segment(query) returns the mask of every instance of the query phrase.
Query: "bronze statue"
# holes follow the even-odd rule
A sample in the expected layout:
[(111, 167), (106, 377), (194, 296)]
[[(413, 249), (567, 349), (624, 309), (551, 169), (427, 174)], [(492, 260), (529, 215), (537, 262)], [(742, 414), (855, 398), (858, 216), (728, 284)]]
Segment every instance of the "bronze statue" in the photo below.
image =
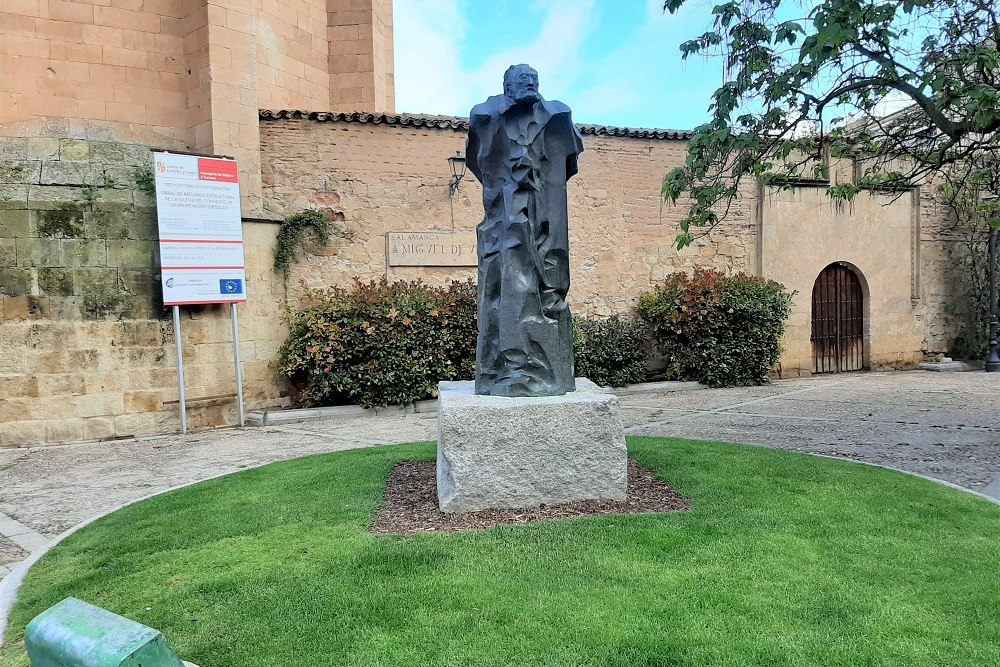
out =
[(582, 138), (572, 120), (570, 108), (560, 102), (544, 100), (538, 93), (538, 74), (531, 66), (521, 64), (510, 67), (504, 75), (504, 93), (472, 108), (466, 154), (467, 166), (483, 185), (484, 220), (478, 227), (478, 333), (475, 393), (517, 397), (560, 395), (575, 390), (572, 344), (572, 320), (566, 297), (570, 285), (566, 183), (577, 171), (577, 157), (583, 150)]

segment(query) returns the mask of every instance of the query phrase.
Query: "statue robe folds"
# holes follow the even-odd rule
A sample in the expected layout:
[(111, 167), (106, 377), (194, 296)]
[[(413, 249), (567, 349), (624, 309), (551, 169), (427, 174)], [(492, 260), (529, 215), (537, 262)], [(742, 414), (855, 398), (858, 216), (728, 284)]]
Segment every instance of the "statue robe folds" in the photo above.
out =
[(575, 390), (572, 343), (572, 320), (566, 297), (570, 285), (566, 183), (577, 171), (577, 157), (583, 150), (582, 137), (573, 123), (569, 107), (555, 100), (518, 104), (504, 96), (495, 96), (472, 109), (466, 157), (468, 169), (482, 182), (485, 218), (478, 228), (478, 333), (475, 393), (515, 397), (560, 395)]

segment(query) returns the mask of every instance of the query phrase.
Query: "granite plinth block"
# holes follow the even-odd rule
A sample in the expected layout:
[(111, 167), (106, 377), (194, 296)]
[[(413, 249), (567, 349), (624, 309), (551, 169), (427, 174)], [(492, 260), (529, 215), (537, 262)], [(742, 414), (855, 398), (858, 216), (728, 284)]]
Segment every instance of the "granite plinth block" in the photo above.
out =
[(558, 396), (515, 398), (474, 394), (474, 382), (443, 382), (439, 384), (437, 479), (439, 506), (443, 512), (468, 512), (497, 508), (526, 508), (588, 500), (607, 501), (625, 501), (627, 484), (627, 453), (618, 399), (584, 378), (577, 378), (577, 391)]

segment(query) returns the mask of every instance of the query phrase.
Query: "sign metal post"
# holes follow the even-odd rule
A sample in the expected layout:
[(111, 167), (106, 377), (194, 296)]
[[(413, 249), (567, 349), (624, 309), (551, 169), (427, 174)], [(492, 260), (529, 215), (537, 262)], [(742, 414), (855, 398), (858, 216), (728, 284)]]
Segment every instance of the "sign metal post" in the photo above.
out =
[(242, 373), (239, 344), (239, 334), (238, 313), (237, 304), (232, 302), (231, 307), (233, 338), (233, 343), (237, 397), (238, 419), (238, 426), (242, 427), (245, 423), (243, 389)]
[(186, 403), (184, 381), (183, 354), (180, 322), (179, 305), (172, 306), (173, 316), (173, 322), (178, 373), (178, 391), (180, 412), (181, 430), (182, 434), (187, 434)]

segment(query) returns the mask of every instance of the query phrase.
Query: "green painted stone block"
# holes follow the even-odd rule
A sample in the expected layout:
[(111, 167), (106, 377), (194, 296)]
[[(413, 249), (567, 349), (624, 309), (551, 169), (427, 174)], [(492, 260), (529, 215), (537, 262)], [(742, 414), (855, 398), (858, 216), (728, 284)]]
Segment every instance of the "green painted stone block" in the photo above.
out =
[(154, 667), (184, 667), (183, 663), (159, 631), (71, 597), (62, 601), (35, 617), (28, 625), (25, 632), (25, 642), (32, 667)]

